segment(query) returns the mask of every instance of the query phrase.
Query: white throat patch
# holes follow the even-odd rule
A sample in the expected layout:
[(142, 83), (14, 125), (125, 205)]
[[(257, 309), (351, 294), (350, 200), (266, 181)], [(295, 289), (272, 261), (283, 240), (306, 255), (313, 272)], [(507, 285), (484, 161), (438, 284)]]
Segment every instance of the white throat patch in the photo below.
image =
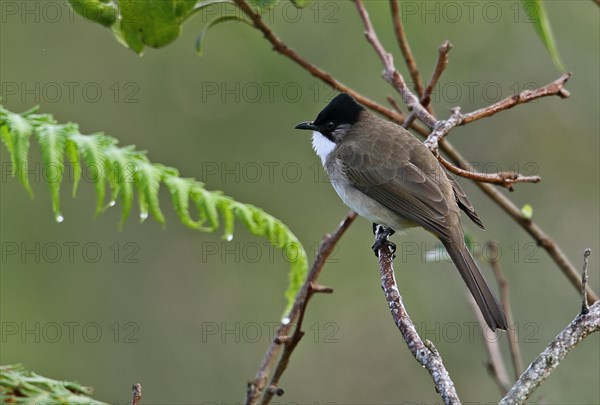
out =
[(330, 140), (318, 131), (313, 131), (312, 140), (312, 144), (313, 148), (322, 161), (322, 164), (325, 165), (327, 158), (331, 152), (335, 149), (336, 144)]

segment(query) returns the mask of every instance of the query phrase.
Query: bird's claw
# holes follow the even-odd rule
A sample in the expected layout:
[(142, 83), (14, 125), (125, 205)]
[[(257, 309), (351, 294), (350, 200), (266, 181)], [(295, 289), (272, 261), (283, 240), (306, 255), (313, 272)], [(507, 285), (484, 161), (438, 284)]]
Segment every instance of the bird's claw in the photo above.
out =
[(378, 252), (385, 244), (389, 248), (394, 258), (396, 249), (396, 244), (388, 240), (389, 236), (393, 235), (395, 232), (392, 228), (388, 228), (377, 224), (373, 224), (373, 231), (376, 236), (375, 242), (372, 246), (372, 249), (376, 257), (379, 257)]

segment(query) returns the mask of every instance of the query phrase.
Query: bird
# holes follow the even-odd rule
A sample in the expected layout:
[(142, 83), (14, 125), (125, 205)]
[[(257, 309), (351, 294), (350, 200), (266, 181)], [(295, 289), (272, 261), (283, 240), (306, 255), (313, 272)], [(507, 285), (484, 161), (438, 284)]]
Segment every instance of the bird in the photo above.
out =
[(430, 150), (403, 127), (374, 115), (347, 94), (341, 92), (320, 112), (314, 121), (300, 122), (294, 129), (313, 130), (312, 145), (341, 200), (360, 216), (375, 224), (382, 225), (390, 229), (389, 234), (415, 227), (421, 227), (433, 234), (442, 243), (474, 298), (490, 330), (507, 329), (506, 317), (466, 245), (460, 219), (460, 209), (479, 227), (484, 228), (482, 221), (455, 178), (443, 168)]

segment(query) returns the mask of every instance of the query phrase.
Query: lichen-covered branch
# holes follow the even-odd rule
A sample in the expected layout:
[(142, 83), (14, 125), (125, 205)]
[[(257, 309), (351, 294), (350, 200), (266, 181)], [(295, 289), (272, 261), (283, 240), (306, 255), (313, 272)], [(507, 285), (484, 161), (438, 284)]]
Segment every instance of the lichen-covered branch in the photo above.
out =
[(590, 307), (588, 314), (579, 314), (545, 349), (531, 364), (504, 398), (500, 401), (499, 405), (505, 405), (524, 404), (536, 388), (552, 373), (571, 350), (584, 339), (592, 333), (600, 330), (600, 302), (597, 302)]
[(430, 373), (437, 391), (441, 396), (445, 404), (460, 404), (460, 400), (456, 392), (453, 382), (443, 364), (441, 357), (431, 342), (423, 342), (418, 333), (403, 303), (396, 281), (393, 266), (393, 262), (395, 246), (388, 241), (388, 230), (381, 226), (377, 226), (376, 237), (374, 247), (378, 254), (382, 288), (392, 316), (410, 351), (418, 362)]

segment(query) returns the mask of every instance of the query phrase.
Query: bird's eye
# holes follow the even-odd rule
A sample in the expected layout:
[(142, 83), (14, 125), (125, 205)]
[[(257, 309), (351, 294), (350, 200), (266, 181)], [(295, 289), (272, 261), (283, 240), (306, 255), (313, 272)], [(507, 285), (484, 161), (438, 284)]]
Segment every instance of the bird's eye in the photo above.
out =
[(330, 131), (334, 129), (335, 127), (335, 123), (332, 121), (328, 121), (330, 122), (327, 122), (325, 126), (326, 130)]

